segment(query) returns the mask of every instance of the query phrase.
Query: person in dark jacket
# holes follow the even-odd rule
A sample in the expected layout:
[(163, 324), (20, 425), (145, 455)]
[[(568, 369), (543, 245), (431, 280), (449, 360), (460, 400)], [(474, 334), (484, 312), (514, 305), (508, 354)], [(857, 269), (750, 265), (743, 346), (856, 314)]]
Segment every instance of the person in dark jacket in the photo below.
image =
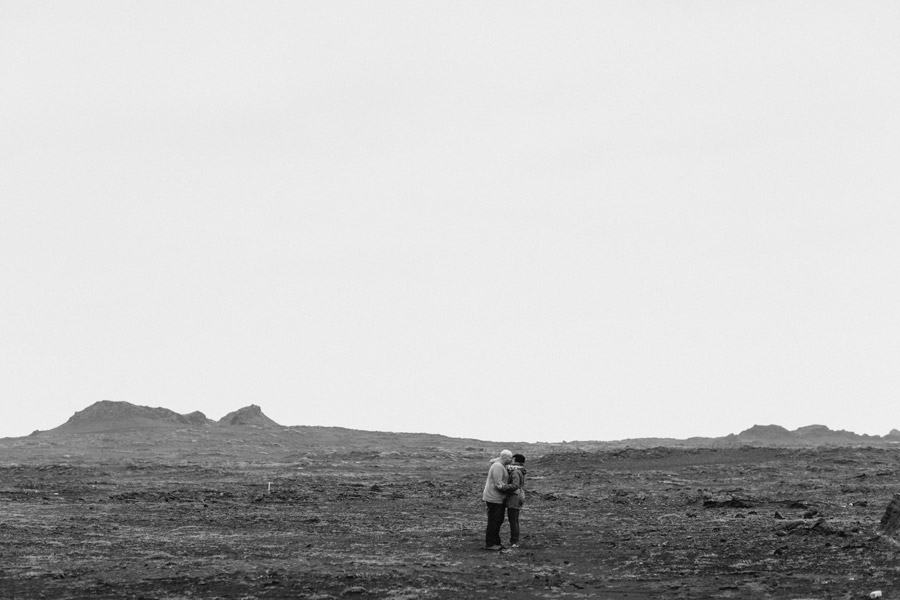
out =
[(516, 490), (508, 495), (506, 502), (507, 516), (510, 527), (510, 545), (514, 548), (518, 547), (520, 535), (519, 514), (525, 502), (525, 490), (526, 470), (524, 465), (525, 461), (524, 455), (520, 454), (513, 454), (513, 463), (507, 466), (508, 478), (508, 485), (516, 487)]

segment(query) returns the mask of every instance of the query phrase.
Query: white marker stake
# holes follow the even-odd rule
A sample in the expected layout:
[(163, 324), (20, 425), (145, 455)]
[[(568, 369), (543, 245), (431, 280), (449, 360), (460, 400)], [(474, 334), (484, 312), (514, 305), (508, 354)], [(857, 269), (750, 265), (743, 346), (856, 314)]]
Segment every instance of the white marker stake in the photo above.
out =
[(268, 482), (268, 484), (267, 493), (271, 494), (271, 487), (272, 483), (270, 482)]

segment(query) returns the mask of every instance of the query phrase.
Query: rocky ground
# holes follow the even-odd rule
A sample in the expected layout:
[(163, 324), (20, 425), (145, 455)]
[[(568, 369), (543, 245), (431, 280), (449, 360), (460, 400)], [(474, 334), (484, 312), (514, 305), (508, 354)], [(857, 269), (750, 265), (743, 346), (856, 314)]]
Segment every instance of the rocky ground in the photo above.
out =
[(865, 598), (879, 590), (884, 598), (900, 598), (899, 545), (878, 526), (899, 484), (900, 454), (887, 448), (769, 449), (665, 449), (528, 452), (529, 496), (522, 518), (523, 542), (519, 549), (497, 553), (482, 550), (485, 519), (480, 496), (492, 448), (301, 449), (279, 445), (246, 453), (230, 446), (198, 448), (175, 438), (115, 444), (108, 438), (81, 437), (78, 445), (23, 438), (0, 440), (0, 598), (397, 598)]

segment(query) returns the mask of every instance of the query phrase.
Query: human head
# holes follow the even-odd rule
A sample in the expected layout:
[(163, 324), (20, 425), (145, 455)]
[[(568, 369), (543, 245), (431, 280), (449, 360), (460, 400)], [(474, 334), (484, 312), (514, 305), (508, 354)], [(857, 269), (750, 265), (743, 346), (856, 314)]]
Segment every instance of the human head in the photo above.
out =
[(511, 463), (513, 459), (513, 455), (511, 451), (505, 449), (500, 452), (500, 462), (505, 465)]
[(512, 456), (513, 461), (518, 464), (524, 464), (525, 462), (525, 457), (523, 454), (517, 453)]

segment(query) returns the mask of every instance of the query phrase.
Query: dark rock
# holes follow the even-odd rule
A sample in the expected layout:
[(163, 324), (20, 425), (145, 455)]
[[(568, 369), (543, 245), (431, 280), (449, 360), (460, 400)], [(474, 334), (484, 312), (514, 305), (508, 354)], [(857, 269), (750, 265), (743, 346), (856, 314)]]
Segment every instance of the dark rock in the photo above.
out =
[(900, 529), (900, 494), (895, 494), (889, 503), (880, 522), (880, 527), (887, 535), (895, 535)]
[(750, 502), (737, 498), (732, 497), (726, 500), (716, 500), (710, 499), (704, 500), (703, 504), (704, 508), (752, 508), (753, 506)]
[(341, 593), (342, 596), (355, 595), (361, 595), (368, 594), (368, 590), (361, 586), (353, 586), (346, 589)]
[(825, 518), (820, 518), (810, 529), (811, 531), (825, 535), (836, 535), (844, 537), (848, 536), (847, 532), (842, 529), (838, 528), (827, 522)]

